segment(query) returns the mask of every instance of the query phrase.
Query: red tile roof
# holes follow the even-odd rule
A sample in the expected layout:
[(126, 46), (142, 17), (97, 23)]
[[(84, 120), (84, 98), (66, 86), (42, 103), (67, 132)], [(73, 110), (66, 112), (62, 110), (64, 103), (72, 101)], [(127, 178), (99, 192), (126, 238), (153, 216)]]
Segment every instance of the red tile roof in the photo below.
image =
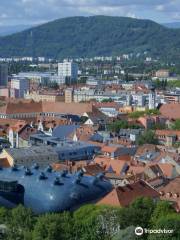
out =
[(98, 204), (105, 204), (115, 206), (120, 206), (125, 207), (132, 203), (136, 198), (141, 197), (159, 198), (159, 193), (147, 183), (145, 181), (141, 180), (138, 181), (132, 184), (124, 186), (125, 187), (118, 187), (112, 190), (111, 192), (98, 202)]
[(167, 136), (174, 135), (180, 137), (180, 131), (176, 130), (156, 130), (155, 133), (157, 136)]
[(162, 115), (168, 118), (173, 119), (180, 119), (180, 103), (168, 103), (170, 104), (165, 104), (160, 107), (160, 111)]
[(118, 149), (118, 147), (116, 146), (104, 146), (101, 150), (103, 151), (101, 152), (113, 153), (117, 151)]
[(8, 114), (25, 113), (29, 113), (33, 112), (38, 113), (45, 112), (49, 112), (69, 114), (74, 114), (81, 115), (85, 113), (86, 112), (92, 112), (96, 109), (92, 104), (88, 103), (72, 103), (54, 102), (44, 102), (24, 101), (19, 101), (17, 102), (9, 102), (4, 106), (0, 107), (0, 113)]
[(178, 177), (172, 180), (164, 186), (159, 189), (159, 190), (161, 197), (162, 200), (166, 200), (177, 203), (175, 205), (175, 207), (177, 212), (180, 212), (180, 177)]

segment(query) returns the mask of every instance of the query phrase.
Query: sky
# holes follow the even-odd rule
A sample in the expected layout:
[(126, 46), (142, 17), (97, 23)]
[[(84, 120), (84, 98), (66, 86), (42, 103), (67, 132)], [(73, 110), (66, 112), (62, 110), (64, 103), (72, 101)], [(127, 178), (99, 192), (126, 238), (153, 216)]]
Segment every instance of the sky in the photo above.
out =
[(160, 23), (176, 22), (180, 22), (180, 0), (0, 0), (0, 26), (25, 25), (36, 25), (56, 19), (64, 17), (75, 16), (107, 15), (110, 16), (125, 16), (142, 19), (150, 19)]

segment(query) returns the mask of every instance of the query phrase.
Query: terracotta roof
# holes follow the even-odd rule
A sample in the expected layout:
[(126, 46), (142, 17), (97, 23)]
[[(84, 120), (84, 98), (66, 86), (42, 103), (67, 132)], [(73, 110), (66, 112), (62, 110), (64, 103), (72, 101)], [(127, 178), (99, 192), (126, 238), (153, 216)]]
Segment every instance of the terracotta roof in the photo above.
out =
[(177, 212), (180, 212), (180, 177), (178, 177), (172, 180), (164, 186), (162, 188), (161, 186), (159, 190), (161, 197), (162, 200), (166, 200), (177, 203), (174, 205)]
[(38, 103), (33, 101), (29, 102), (24, 102), (18, 101), (20, 102), (8, 102), (5, 107), (0, 107), (0, 113), (8, 114), (25, 113), (38, 112), (42, 112), (42, 103), (40, 102)]
[(170, 104), (165, 104), (160, 107), (160, 111), (162, 115), (168, 118), (173, 119), (180, 119), (180, 103), (168, 103)]
[(140, 165), (136, 164), (138, 165), (130, 165), (129, 170), (128, 168), (128, 173), (130, 173), (134, 175), (142, 174), (144, 172), (145, 166), (146, 165), (142, 166), (144, 165)]
[(114, 189), (102, 199), (97, 203), (100, 204), (105, 204), (115, 206), (120, 206), (125, 207), (132, 203), (136, 198), (141, 197), (159, 198), (159, 193), (147, 183), (145, 181), (141, 180), (138, 181), (132, 184), (124, 186), (125, 187), (118, 187)]
[(33, 134), (37, 133), (38, 130), (28, 125), (25, 126), (19, 130), (18, 134), (20, 135), (18, 136), (24, 140), (29, 140), (29, 137)]
[(42, 105), (42, 112), (51, 112), (60, 113), (69, 114), (82, 115), (87, 112), (92, 112), (92, 104), (86, 103), (71, 103), (55, 102), (56, 103), (48, 102), (43, 102)]
[(85, 173), (85, 174), (94, 176), (95, 175), (99, 174), (97, 173), (101, 173), (105, 172), (104, 168), (103, 168), (98, 164), (90, 164), (86, 166), (85, 166), (82, 168)]
[(26, 124), (27, 122), (23, 120), (15, 119), (6, 119), (0, 118), (0, 125), (4, 125), (13, 126), (17, 124), (22, 125)]
[(177, 177), (169, 182), (169, 183), (162, 187), (160, 190), (166, 192), (179, 193), (180, 195), (180, 176), (178, 177)]
[[(159, 165), (155, 163), (153, 164), (154, 163), (150, 164), (147, 164), (147, 167), (146, 165), (145, 170), (150, 169), (154, 174), (155, 175), (158, 177), (159, 176), (163, 176), (163, 172)], [(146, 174), (148, 175), (147, 171)]]
[(118, 147), (116, 146), (104, 146), (101, 150), (102, 152), (113, 153), (113, 152), (117, 151)]
[(180, 131), (176, 130), (156, 130), (155, 133), (157, 136), (164, 136), (162, 135), (166, 136), (173, 135), (180, 137)]
[(107, 108), (105, 107), (110, 108), (116, 108), (118, 111), (119, 105), (115, 102), (95, 102), (94, 105), (99, 108), (104, 107), (102, 108)]
[(165, 177), (170, 178), (174, 177), (173, 176), (173, 174), (174, 166), (172, 164), (168, 163), (158, 163), (158, 165), (162, 171)]
[(156, 151), (157, 149), (156, 150), (156, 145), (150, 144), (145, 144), (143, 145), (138, 147), (137, 152), (136, 150), (136, 155), (140, 155), (144, 154), (148, 152)]
[(23, 113), (29, 113), (33, 112), (37, 113), (46, 112), (52, 113), (51, 112), (57, 113), (70, 114), (82, 115), (86, 112), (91, 112), (95, 111), (96, 108), (91, 104), (89, 103), (72, 103), (54, 102), (45, 102), (23, 101), (20, 101), (16, 102), (9, 102), (4, 106), (0, 107), (0, 113), (8, 114)]
[(124, 166), (129, 166), (127, 162), (127, 161), (120, 160), (116, 159), (111, 159), (107, 157), (101, 157), (99, 156), (95, 158), (94, 161), (100, 165), (102, 167), (108, 172), (109, 171), (113, 171), (111, 172), (118, 174), (116, 175), (120, 175), (122, 171)]
[(50, 166), (52, 166), (53, 170), (58, 171), (65, 170), (69, 170), (69, 168), (66, 164), (60, 163), (54, 163)]

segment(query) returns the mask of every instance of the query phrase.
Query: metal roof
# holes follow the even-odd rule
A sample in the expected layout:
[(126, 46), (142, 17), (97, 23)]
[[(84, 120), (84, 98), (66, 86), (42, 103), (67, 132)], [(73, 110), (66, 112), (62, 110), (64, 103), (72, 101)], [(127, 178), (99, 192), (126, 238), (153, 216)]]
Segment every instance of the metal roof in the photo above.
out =
[[(96, 201), (103, 197), (112, 190), (112, 186), (109, 181), (105, 180), (102, 173), (94, 177), (84, 176), (82, 171), (76, 172), (78, 173), (72, 175), (65, 171), (61, 172), (54, 172), (49, 165), (43, 172), (38, 168), (37, 164), (32, 167), (28, 169), (22, 166), (18, 167), (14, 166), (13, 168), (3, 169), (0, 170), (0, 180), (7, 178), (13, 181), (18, 181), (19, 184), (24, 187), (24, 198), (23, 202), (24, 206), (32, 209), (36, 213), (55, 212), (59, 212), (67, 210), (73, 210), (83, 204)], [(6, 197), (3, 192), (0, 198), (0, 205), (7, 207), (12, 207), (16, 206), (15, 201), (19, 196), (14, 193), (12, 201)]]
[(52, 136), (55, 137), (62, 139), (67, 138), (68, 138), (69, 135), (75, 132), (78, 127), (79, 129), (79, 125), (61, 125), (54, 128), (56, 129), (53, 129)]

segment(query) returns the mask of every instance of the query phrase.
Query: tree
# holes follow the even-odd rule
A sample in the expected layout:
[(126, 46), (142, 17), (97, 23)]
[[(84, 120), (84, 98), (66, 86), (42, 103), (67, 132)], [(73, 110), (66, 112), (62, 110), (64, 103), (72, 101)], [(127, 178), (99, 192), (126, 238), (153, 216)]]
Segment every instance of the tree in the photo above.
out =
[(33, 236), (32, 240), (63, 240), (61, 239), (66, 240), (73, 239), (73, 234), (72, 229), (73, 231), (72, 216), (69, 214), (71, 213), (63, 212), (65, 213), (50, 214), (46, 214), (38, 217), (37, 223), (36, 224), (34, 228), (32, 236)]
[(167, 201), (158, 201), (156, 206), (151, 217), (151, 225), (155, 225), (158, 220), (158, 219), (171, 213), (174, 213), (174, 209), (172, 208), (172, 204), (171, 204)]
[(105, 99), (104, 99), (101, 101), (102, 103), (113, 102), (113, 99), (111, 98), (107, 98)]
[(180, 119), (177, 119), (172, 126), (172, 129), (175, 130), (180, 130)]
[(103, 233), (102, 235), (102, 230), (98, 223), (98, 216), (100, 215), (100, 211), (101, 207), (94, 205), (88, 205), (81, 207), (81, 208), (74, 212), (74, 229), (75, 239), (82, 240), (90, 240), (88, 239), (95, 240), (103, 240), (105, 239)]
[(151, 129), (156, 130), (162, 130), (166, 129), (166, 125), (161, 123), (157, 123), (153, 124), (153, 125)]
[(20, 240), (24, 239), (28, 240), (32, 239), (31, 237), (31, 233), (34, 226), (36, 220), (35, 217), (30, 209), (26, 208), (21, 205), (19, 205), (19, 206), (13, 209), (12, 209), (7, 225), (8, 230), (7, 231), (7, 239), (10, 240), (15, 240), (13, 239)]
[(160, 115), (160, 111), (157, 109), (148, 109), (144, 111), (135, 111), (129, 114), (129, 117), (134, 119), (138, 119), (139, 118), (148, 115), (146, 116), (156, 115)]
[(130, 118), (137, 119), (144, 116), (145, 115), (145, 111), (135, 111), (129, 114), (129, 116)]
[(128, 127), (128, 122), (123, 120), (119, 120), (114, 122), (110, 124), (109, 124), (108, 128), (110, 131), (118, 133), (120, 130), (121, 129), (127, 129)]
[(134, 226), (130, 226), (126, 228), (121, 230), (114, 236), (112, 240), (134, 240), (139, 238), (136, 236), (135, 235), (135, 228)]
[(142, 135), (138, 137), (137, 142), (139, 145), (148, 144), (158, 144), (158, 141), (156, 137), (155, 138), (155, 134), (154, 131), (150, 130), (147, 131)]
[(114, 235), (118, 230), (119, 232), (120, 224), (120, 214), (121, 208), (112, 207), (100, 205), (99, 206), (95, 205), (86, 205), (74, 212), (74, 229), (75, 239), (86, 240), (90, 240), (88, 239), (95, 240), (111, 240)]
[(151, 198), (141, 197), (139, 197), (130, 205), (129, 210), (132, 214), (131, 219), (130, 218), (131, 225), (136, 226), (146, 227), (149, 226), (149, 220), (153, 211), (155, 207), (155, 204)]
[(7, 209), (3, 207), (0, 207), (0, 224), (4, 224), (5, 223), (6, 224), (8, 222), (10, 214), (11, 213), (10, 210)]
[(179, 240), (180, 238), (180, 215), (178, 214), (169, 214), (167, 215), (161, 216), (156, 222), (156, 223), (152, 228), (154, 229), (167, 230), (165, 231), (169, 230), (172, 232), (166, 233), (150, 234), (148, 238), (148, 240)]
[(108, 130), (113, 132), (120, 133), (118, 132), (122, 129), (139, 129), (140, 127), (139, 125), (135, 124), (129, 124), (127, 121), (123, 120), (116, 120), (118, 121), (112, 122), (112, 123), (108, 125)]

